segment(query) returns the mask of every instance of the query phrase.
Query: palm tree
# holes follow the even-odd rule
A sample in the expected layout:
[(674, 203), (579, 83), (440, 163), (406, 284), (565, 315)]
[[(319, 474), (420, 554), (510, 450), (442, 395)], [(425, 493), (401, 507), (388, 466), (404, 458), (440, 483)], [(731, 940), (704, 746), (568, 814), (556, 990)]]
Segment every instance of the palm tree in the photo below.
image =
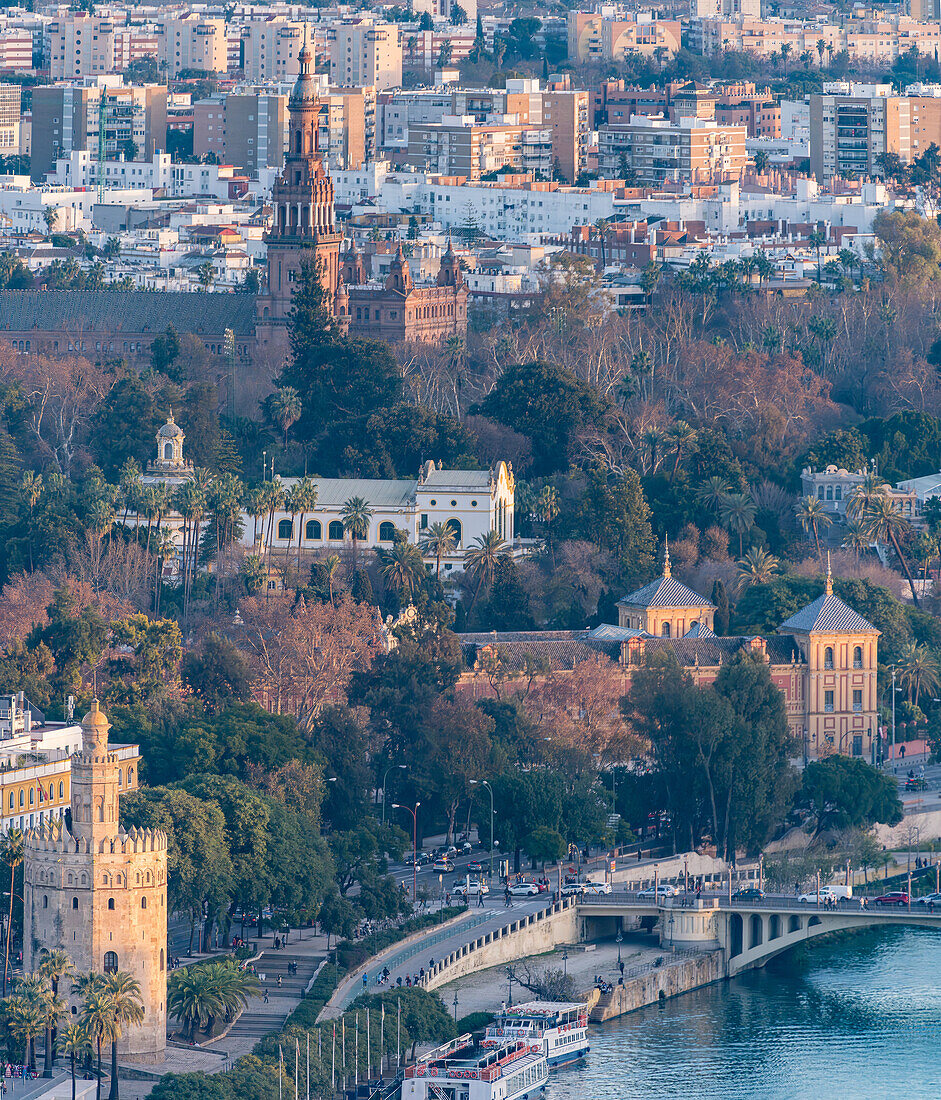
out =
[(865, 475), (862, 482), (853, 490), (848, 499), (846, 509), (848, 516), (853, 519), (861, 520), (871, 502), (884, 494), (885, 480), (872, 471), (868, 471)]
[(258, 542), (258, 521), (267, 511), (265, 491), (263, 486), (256, 486), (243, 494), (242, 503), (245, 512), (253, 519), (253, 546)]
[(43, 985), (37, 977), (29, 976), (17, 981), (17, 992), (8, 1000), (9, 1025), (14, 1035), (25, 1042), (25, 1053), (26, 1063), (30, 1069), (35, 1069), (35, 1058), (34, 1039), (43, 1032), (46, 1025), (46, 1011)]
[(195, 577), (200, 522), (205, 514), (207, 502), (207, 494), (205, 489), (195, 478), (180, 484), (173, 495), (173, 506), (183, 519), (182, 576), (183, 586), (183, 618), (185, 623), (188, 618), (189, 595), (191, 588), (191, 577)]
[(862, 524), (858, 523), (849, 523), (842, 542), (842, 548), (853, 553), (858, 568), (860, 555), (868, 550), (871, 541)]
[(750, 496), (742, 493), (728, 493), (721, 501), (719, 507), (719, 513), (721, 521), (730, 531), (738, 534), (739, 541), (740, 557), (743, 557), (743, 534), (750, 529), (754, 522), (756, 507)]
[(96, 975), (98, 986), (90, 988), (83, 1002), (80, 1013), (80, 1023), (95, 1045), (97, 1057), (97, 1079), (96, 1100), (101, 1100), (102, 1042), (114, 1043), (121, 1031), (117, 1021), (114, 1000), (103, 987), (103, 975)]
[(603, 274), (606, 264), (606, 235), (610, 225), (610, 220), (602, 217), (597, 219), (594, 223), (594, 228), (598, 231), (601, 248), (601, 269)]
[(818, 560), (822, 561), (819, 535), (821, 530), (829, 527), (832, 523), (832, 517), (825, 509), (823, 502), (814, 496), (810, 495), (801, 500), (794, 511), (796, 515), (804, 533), (812, 532), (815, 544)]
[(225, 1006), (218, 992), (212, 985), (207, 967), (192, 966), (173, 971), (169, 977), (167, 992), (167, 1013), (181, 1022), (184, 1028), (184, 1037), (191, 1041), (197, 1028), (205, 1025), (207, 1020), (224, 1012)]
[(738, 585), (739, 591), (756, 585), (770, 583), (779, 572), (779, 560), (762, 547), (752, 547), (737, 564), (739, 573)]
[(902, 551), (900, 539), (905, 537), (911, 530), (911, 524), (901, 513), (895, 501), (887, 493), (880, 493), (868, 504), (862, 521), (866, 532), (876, 541), (891, 542), (910, 585), (915, 606), (920, 607), (917, 593), (907, 560)]
[(917, 703), (922, 691), (936, 692), (941, 684), (941, 667), (928, 645), (911, 642), (907, 642), (902, 645), (897, 663), (899, 684), (908, 689), (908, 699), (910, 703)]
[(12, 927), (12, 922), (14, 891), (14, 879), (16, 868), (23, 862), (25, 841), (22, 833), (19, 829), (11, 828), (0, 838), (0, 860), (10, 868), (9, 906), (5, 947), (5, 960), (3, 986), (3, 995), (6, 996), (9, 968), (10, 942)]
[(291, 386), (286, 386), (277, 390), (271, 397), (269, 402), (272, 419), (281, 428), (283, 435), (283, 448), (287, 448), (287, 435), (290, 427), (300, 419), (303, 409), (299, 392)]
[[(259, 989), (258, 979), (251, 973), (241, 969), (233, 960), (229, 959), (210, 964), (204, 968), (208, 973), (208, 985), (217, 995), (223, 1007), (226, 1022), (230, 1022), (238, 1012), (247, 1007), (249, 997)], [(207, 1027), (207, 1032), (211, 1032), (211, 1020)]]
[(104, 992), (109, 999), (114, 1018), (114, 1033), (111, 1043), (111, 1084), (109, 1100), (119, 1100), (119, 1082), (117, 1060), (117, 1041), (128, 1026), (140, 1025), (146, 1016), (142, 1000), (140, 982), (126, 971), (116, 971), (105, 976), (104, 983)]
[(340, 555), (333, 553), (321, 561), (321, 565), (325, 572), (328, 582), (331, 606), (335, 606), (334, 595), (334, 580), (340, 564)]
[(658, 456), (663, 437), (659, 429), (655, 427), (649, 427), (643, 432), (642, 437), (643, 442), (649, 453), (649, 459), (650, 463), (649, 470), (651, 474), (655, 473), (660, 460)]
[(162, 576), (165, 562), (176, 553), (176, 544), (169, 530), (159, 526), (154, 546), (155, 558), (155, 579), (154, 608), (155, 614), (159, 616), (162, 588)]
[(390, 548), (382, 548), (377, 552), (384, 581), (389, 588), (406, 598), (410, 602), (415, 591), (420, 585), (426, 573), (421, 551), (413, 544), (407, 541), (406, 533), (402, 532), (401, 537), (397, 537)]
[[(54, 1008), (56, 1001), (61, 1007), (61, 1001), (58, 997), (59, 985), (63, 978), (71, 974), (74, 968), (71, 959), (65, 951), (57, 948), (51, 951), (44, 951), (37, 971), (49, 984), (53, 999), (50, 1009)], [(54, 1043), (54, 1034), (56, 1018), (50, 1018), (47, 1022), (45, 1042), (45, 1058), (44, 1077), (51, 1077), (55, 1058)]]
[(41, 474), (31, 471), (26, 471), (23, 476), (21, 484), (21, 490), (23, 497), (27, 504), (29, 513), (28, 518), (28, 538), (29, 570), (33, 570), (32, 545), (32, 534), (34, 510), (41, 496), (43, 483)]
[(318, 495), (317, 485), (313, 480), (306, 476), (293, 486), (293, 506), (292, 511), (300, 515), (300, 522), (298, 536), (296, 567), (299, 571), (300, 565), (301, 540), (304, 528), (306, 513), (313, 510), (316, 506)]
[(671, 484), (675, 478), (680, 461), (684, 452), (688, 450), (696, 440), (697, 434), (693, 428), (684, 420), (679, 420), (669, 428), (666, 434), (668, 440), (675, 451), (676, 455), (670, 478)]
[(358, 496), (354, 496), (345, 502), (340, 514), (345, 533), (349, 535), (353, 544), (353, 554), (354, 566), (357, 560), (357, 544), (360, 539), (365, 540), (368, 536), (372, 513), (366, 500)]
[(718, 476), (712, 476), (705, 481), (697, 491), (696, 498), (698, 503), (708, 509), (718, 511), (722, 502), (732, 491), (732, 487), (726, 479)]
[[(279, 477), (273, 477), (271, 481), (265, 482), (263, 486), (264, 499), (268, 516), (268, 526), (266, 542), (267, 555), (267, 565), (270, 570), (271, 552), (271, 547), (273, 536), (273, 525), (275, 511), (279, 509), (284, 505), (285, 497), (285, 489)], [(266, 593), (269, 591), (266, 585)]]
[(76, 1100), (76, 1059), (83, 1059), (92, 1052), (92, 1043), (84, 1029), (78, 1022), (70, 1023), (58, 1036), (57, 1046), (60, 1053), (69, 1057), (72, 1089), (72, 1100)]
[(137, 511), (143, 486), (140, 466), (134, 458), (130, 457), (124, 462), (119, 475), (119, 486), (124, 506), (124, 512), (122, 524), (126, 526), (128, 513), (132, 508)]
[(477, 581), (469, 609), (468, 615), (472, 612), (483, 584), (492, 582), (497, 562), (507, 554), (507, 547), (496, 531), (492, 530), (478, 537), (473, 544), (464, 554), (464, 568), (472, 573)]
[(537, 516), (546, 529), (547, 541), (549, 545), (551, 561), (554, 569), (555, 562), (554, 555), (554, 546), (552, 536), (552, 527), (560, 512), (559, 492), (552, 486), (545, 486), (540, 493), (536, 500), (535, 507)]
[(426, 532), (420, 540), (419, 547), (423, 555), (435, 558), (436, 566), (435, 573), (436, 579), (440, 580), (440, 571), (442, 558), (453, 552), (456, 546), (456, 532), (450, 522), (443, 522), (437, 521), (427, 528)]

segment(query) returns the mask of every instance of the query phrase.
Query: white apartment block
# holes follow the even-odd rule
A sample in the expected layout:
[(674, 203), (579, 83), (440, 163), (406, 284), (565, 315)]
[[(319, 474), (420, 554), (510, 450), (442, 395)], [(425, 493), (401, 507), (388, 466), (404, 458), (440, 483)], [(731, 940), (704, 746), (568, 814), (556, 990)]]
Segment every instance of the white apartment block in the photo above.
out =
[(378, 23), (366, 18), (335, 24), (329, 32), (331, 83), (337, 86), (371, 86), (379, 90), (400, 86), (402, 82), (402, 48), (397, 24)]
[(761, 18), (761, 0), (690, 0), (690, 17), (699, 18), (710, 16), (722, 16), (727, 17), (744, 16), (756, 18)]
[(284, 82), (296, 80), (299, 69), (298, 56), (306, 34), (308, 41), (312, 43), (314, 36), (314, 25), (281, 17), (251, 18), (243, 26), (241, 39), (242, 49), (242, 65), (245, 79), (252, 82)]
[(0, 30), (0, 71), (7, 72), (30, 72), (33, 67), (33, 36), (28, 29), (12, 27), (5, 27)]
[(113, 17), (99, 17), (76, 12), (69, 12), (58, 17), (47, 26), (45, 46), (52, 80), (72, 79), (109, 73), (115, 69), (115, 48), (116, 26)]
[[(129, 189), (145, 195), (144, 201), (149, 201), (156, 190), (164, 191), (168, 198), (192, 198), (225, 200), (229, 198), (232, 180), (240, 174), (231, 165), (213, 165), (173, 163), (169, 154), (159, 152), (149, 161), (106, 160), (105, 165), (105, 187), (115, 191)], [(97, 156), (90, 150), (73, 150), (68, 156), (57, 159), (53, 182), (65, 190), (93, 189), (97, 186), (98, 178)]]
[(21, 90), (19, 85), (3, 83), (0, 86), (0, 155), (6, 156), (18, 154), (20, 146), (20, 124)]
[(228, 72), (229, 60), (228, 30), (225, 21), (220, 18), (203, 18), (195, 13), (158, 20), (156, 31), (160, 50), (159, 59), (166, 62), (168, 75), (176, 77), (181, 70), (196, 70), (215, 73)]

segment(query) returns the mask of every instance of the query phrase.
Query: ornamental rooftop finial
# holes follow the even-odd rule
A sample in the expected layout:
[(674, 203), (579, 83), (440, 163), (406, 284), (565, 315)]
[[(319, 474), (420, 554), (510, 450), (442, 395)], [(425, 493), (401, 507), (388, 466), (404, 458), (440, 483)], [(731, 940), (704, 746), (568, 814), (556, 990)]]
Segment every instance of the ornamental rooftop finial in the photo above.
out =
[(668, 536), (665, 535), (664, 542), (664, 561), (663, 576), (667, 578), (671, 577), (671, 567), (668, 544)]

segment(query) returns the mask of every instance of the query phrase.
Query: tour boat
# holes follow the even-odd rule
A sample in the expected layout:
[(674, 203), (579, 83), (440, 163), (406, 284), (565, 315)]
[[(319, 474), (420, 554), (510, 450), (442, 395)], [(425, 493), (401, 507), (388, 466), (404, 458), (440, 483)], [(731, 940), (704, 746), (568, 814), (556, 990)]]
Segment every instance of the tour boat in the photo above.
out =
[(540, 1043), (550, 1069), (582, 1059), (590, 1050), (587, 1031), (588, 1013), (585, 1004), (577, 1003), (532, 1001), (502, 1010), (487, 1029), (482, 1046), (494, 1046), (514, 1040)]
[(465, 1035), (420, 1057), (414, 1065), (405, 1068), (401, 1091), (401, 1100), (534, 1100), (544, 1094), (548, 1075), (548, 1064), (541, 1045), (518, 1040), (492, 1046), (475, 1043), (470, 1035)]

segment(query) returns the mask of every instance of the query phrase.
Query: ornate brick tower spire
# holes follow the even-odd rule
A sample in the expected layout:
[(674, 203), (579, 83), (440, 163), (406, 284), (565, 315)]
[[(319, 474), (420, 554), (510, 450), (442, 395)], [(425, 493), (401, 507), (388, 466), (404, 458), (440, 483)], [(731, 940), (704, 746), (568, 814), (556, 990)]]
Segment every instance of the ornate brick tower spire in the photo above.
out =
[(118, 828), (118, 806), (117, 761), (115, 756), (108, 748), (108, 733), (110, 725), (96, 698), (81, 723), (83, 742), (81, 751), (72, 758), (71, 773), (71, 793), (72, 837), (87, 841), (93, 850), (100, 850), (103, 841), (117, 836)]
[(334, 189), (319, 152), (318, 131), (321, 106), (312, 69), (312, 53), (305, 41), (299, 56), (300, 71), (289, 99), (289, 146), (283, 170), (272, 191), (273, 223), (269, 236), (267, 256), (268, 294), (258, 299), (260, 343), (273, 345), (275, 353), (287, 350), (287, 320), (291, 311), (293, 293), (303, 263), (312, 262), (318, 265), (329, 308), (333, 311), (339, 279), (339, 251), (342, 238), (334, 224)]

